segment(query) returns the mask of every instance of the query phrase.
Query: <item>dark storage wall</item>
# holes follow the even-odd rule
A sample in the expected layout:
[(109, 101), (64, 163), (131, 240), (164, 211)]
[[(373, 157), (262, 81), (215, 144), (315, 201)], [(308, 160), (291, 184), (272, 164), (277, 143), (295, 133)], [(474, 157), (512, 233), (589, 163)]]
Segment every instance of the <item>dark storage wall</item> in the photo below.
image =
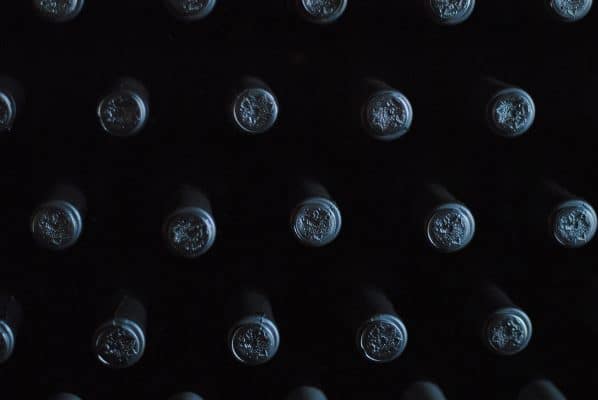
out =
[[(183, 25), (170, 17), (158, 0), (88, 0), (82, 15), (71, 23), (54, 25), (38, 20), (25, 0), (7, 0), (0, 2), (0, 74), (16, 77), (26, 88), (27, 102), (12, 134), (0, 137), (2, 277), (0, 288), (19, 297), (26, 313), (13, 359), (0, 367), (0, 387), (12, 398), (32, 398), (60, 390), (74, 391), (86, 399), (148, 398), (163, 399), (177, 390), (192, 389), (208, 398), (280, 398), (295, 385), (320, 385), (331, 398), (396, 399), (410, 381), (428, 377), (443, 387), (449, 399), (478, 398), (514, 399), (522, 384), (535, 377), (551, 378), (570, 398), (581, 398), (598, 379), (593, 352), (597, 326), (595, 293), (597, 242), (575, 252), (551, 248), (528, 234), (526, 197), (539, 178), (551, 178), (598, 205), (596, 149), (598, 128), (596, 55), (597, 9), (580, 23), (565, 25), (546, 18), (540, 0), (480, 1), (471, 21), (454, 28), (439, 28), (417, 13), (416, 1), (351, 0), (346, 14), (336, 23), (322, 28), (298, 21), (280, 1), (222, 1), (205, 21)], [(358, 362), (349, 333), (338, 323), (339, 303), (336, 293), (368, 281), (385, 288), (409, 328), (410, 342), (404, 355), (389, 366), (373, 366)], [(535, 332), (529, 348), (516, 357), (497, 359), (462, 332), (468, 290), (478, 279), (496, 280), (532, 316)], [(98, 299), (120, 288), (135, 290), (146, 300), (149, 313), (148, 349), (140, 364), (127, 371), (106, 371), (92, 358), (90, 341)], [(242, 368), (229, 360), (221, 314), (230, 295), (244, 285), (259, 285), (269, 294), (282, 335), (281, 352), (271, 364), (256, 368)], [(440, 182), (471, 207), (479, 222), (477, 236), (467, 249), (457, 255), (438, 255), (416, 244), (409, 216), (410, 190), (426, 181)], [(215, 247), (198, 261), (184, 262), (170, 256), (160, 241), (161, 207), (179, 181), (200, 184), (210, 195), (219, 232)], [(82, 240), (66, 253), (51, 254), (36, 247), (27, 230), (29, 214), (47, 186), (64, 177), (72, 178), (87, 195), (89, 212)], [(343, 230), (336, 242), (324, 249), (306, 249), (293, 241), (288, 228), (287, 184), (302, 174), (323, 181), (343, 211)], [(395, 143), (377, 143), (361, 133), (353, 108), (354, 89), (365, 76), (377, 76), (405, 93), (413, 103), (415, 117), (413, 130)], [(506, 141), (491, 134), (472, 105), (471, 96), (485, 75), (523, 86), (535, 99), (538, 111), (535, 127), (521, 138)], [(102, 134), (94, 114), (98, 97), (122, 74), (140, 79), (150, 89), (150, 122), (137, 137), (121, 140)], [(242, 137), (227, 123), (225, 97), (234, 80), (249, 73), (266, 81), (280, 98), (281, 114), (275, 130), (260, 137)]]

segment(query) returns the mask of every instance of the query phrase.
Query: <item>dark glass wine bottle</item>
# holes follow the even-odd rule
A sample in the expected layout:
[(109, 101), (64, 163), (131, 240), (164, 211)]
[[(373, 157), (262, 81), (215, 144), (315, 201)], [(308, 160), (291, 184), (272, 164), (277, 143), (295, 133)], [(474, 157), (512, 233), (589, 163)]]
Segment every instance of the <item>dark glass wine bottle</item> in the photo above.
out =
[(413, 108), (407, 97), (402, 93), (384, 82), (374, 79), (365, 79), (363, 82), (360, 97), (360, 109), (362, 129), (370, 136), (375, 139), (383, 141), (390, 141), (395, 140), (403, 136), (411, 129), (413, 122)]
[(68, 184), (57, 184), (51, 189), (43, 202), (37, 206), (32, 215), (31, 220), (30, 229), (34, 239), (42, 247), (55, 251), (64, 250), (74, 245), (79, 239), (82, 233), (86, 209), (86, 200), (84, 196), (75, 186)]
[(266, 363), (273, 359), (278, 350), (280, 342), (280, 334), (274, 318), (271, 304), (265, 295), (253, 290), (243, 290), (234, 300), (231, 310), (231, 324), (228, 335), (228, 346), (235, 360), (246, 365), (255, 366)]
[(137, 299), (127, 294), (123, 294), (112, 298), (107, 305), (108, 315), (102, 317), (100, 324), (93, 336), (93, 349), (97, 359), (103, 365), (111, 368), (118, 369), (130, 367), (140, 361), (146, 348), (146, 335), (147, 313), (143, 304)]
[(204, 254), (211, 248), (215, 241), (216, 237), (216, 226), (212, 211), (211, 204), (206, 195), (197, 188), (187, 185), (183, 185), (178, 191), (174, 197), (169, 207), (168, 213), (164, 221), (162, 231), (164, 239), (168, 247), (175, 255), (185, 258), (196, 258)]
[(518, 400), (566, 400), (566, 398), (562, 392), (550, 381), (542, 379), (534, 381), (525, 386), (519, 393)]
[(149, 117), (149, 93), (142, 83), (132, 78), (121, 78), (100, 100), (97, 107), (97, 115), (100, 125), (105, 132), (111, 135), (121, 137), (133, 136), (141, 131), (146, 124)]
[(273, 91), (265, 82), (258, 78), (252, 77), (244, 77), (234, 86), (233, 91), (230, 113), (231, 120), (234, 126), (242, 132), (248, 135), (252, 135), (264, 133), (272, 129), (277, 122), (279, 111), (279, 103)]
[(437, 23), (443, 25), (455, 25), (460, 24), (468, 20), (473, 13), (476, 5), (476, 0), (421, 0), (430, 18)]
[(338, 20), (344, 13), (348, 4), (348, 0), (291, 0), (293, 3), (300, 17), (309, 22), (317, 24), (329, 24)]
[(509, 356), (517, 354), (526, 349), (532, 337), (532, 322), (527, 313), (513, 302), (503, 291), (493, 284), (484, 284), (477, 291), (472, 300), (474, 323), (484, 345), (494, 354), (502, 356)]
[(327, 400), (326, 395), (319, 389), (314, 387), (308, 386), (303, 386), (295, 389), (289, 393), (285, 399), (288, 400)]
[(65, 22), (75, 19), (81, 12), (84, 6), (84, 0), (55, 0), (51, 1), (43, 0), (33, 0), (33, 5), (34, 9), (39, 16), (49, 21), (58, 23)]
[(431, 382), (421, 381), (413, 384), (406, 390), (400, 400), (446, 400), (446, 398), (439, 386)]
[(301, 243), (310, 247), (321, 247), (329, 244), (335, 240), (341, 231), (342, 221), (341, 213), (339, 208), (332, 198), (328, 191), (320, 184), (314, 181), (306, 180), (293, 188), (292, 200), (294, 203), (290, 221), (291, 230), (295, 238)]
[(20, 305), (17, 301), (14, 296), (0, 295), (0, 364), (1, 364), (9, 360), (14, 351), (17, 337), (22, 318), (22, 309)]
[(218, 0), (163, 0), (168, 10), (178, 19), (184, 21), (196, 21), (207, 17), (213, 10)]
[(24, 89), (15, 79), (3, 76), (0, 79), (0, 133), (13, 131), (12, 130), (18, 115), (24, 104)]
[(408, 340), (407, 328), (396, 311), (394, 306), (382, 291), (373, 287), (364, 287), (354, 292), (351, 310), (351, 324), (355, 337), (358, 352), (367, 360), (374, 363), (387, 363), (395, 360), (405, 351)]

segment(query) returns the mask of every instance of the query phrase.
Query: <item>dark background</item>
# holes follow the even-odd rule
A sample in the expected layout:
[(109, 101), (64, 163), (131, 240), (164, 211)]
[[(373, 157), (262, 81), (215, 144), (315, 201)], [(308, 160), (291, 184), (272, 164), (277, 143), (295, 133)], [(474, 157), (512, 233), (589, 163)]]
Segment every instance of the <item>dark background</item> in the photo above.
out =
[[(315, 384), (332, 398), (395, 399), (413, 379), (433, 379), (443, 387), (449, 399), (470, 398), (514, 399), (522, 384), (535, 377), (550, 377), (573, 400), (596, 388), (595, 344), (596, 328), (595, 263), (598, 243), (573, 252), (551, 247), (530, 229), (530, 188), (542, 177), (552, 178), (598, 205), (596, 151), (598, 127), (595, 41), (598, 25), (596, 9), (584, 21), (566, 26), (547, 17), (541, 0), (480, 1), (470, 21), (453, 29), (430, 24), (416, 7), (417, 1), (350, 0), (346, 14), (336, 23), (323, 28), (299, 21), (282, 1), (221, 1), (207, 19), (190, 25), (174, 21), (158, 0), (90, 0), (77, 20), (56, 26), (35, 18), (26, 0), (5, 0), (0, 3), (0, 73), (17, 78), (26, 89), (27, 101), (13, 133), (0, 138), (2, 276), (0, 289), (16, 295), (25, 308), (25, 319), (12, 360), (0, 367), (0, 386), (10, 399), (41, 397), (58, 390), (74, 391), (86, 399), (144, 398), (163, 399), (177, 390), (194, 390), (208, 398), (280, 398), (296, 384)], [(390, 365), (374, 366), (360, 362), (354, 352), (351, 333), (338, 321), (350, 306), (335, 295), (368, 281), (386, 290), (409, 329), (410, 341), (404, 356)], [(139, 365), (124, 371), (105, 370), (94, 359), (89, 346), (101, 299), (119, 289), (133, 290), (145, 300), (150, 314), (147, 352)], [(520, 355), (501, 359), (488, 354), (466, 328), (468, 293), (480, 278), (496, 281), (532, 316), (535, 332), (529, 348)], [(237, 366), (227, 353), (223, 311), (230, 296), (243, 285), (256, 285), (269, 293), (282, 336), (281, 351), (272, 363), (255, 369)], [(468, 249), (456, 255), (438, 255), (420, 245), (409, 214), (412, 190), (428, 180), (442, 183), (473, 210), (479, 224), (476, 237)], [(164, 204), (177, 183), (197, 183), (210, 194), (218, 227), (218, 241), (209, 253), (193, 263), (175, 259), (164, 250), (159, 233)], [(28, 217), (48, 187), (61, 178), (72, 179), (87, 195), (89, 209), (82, 241), (66, 253), (52, 254), (36, 248), (28, 232)], [(343, 211), (344, 227), (337, 241), (325, 249), (303, 249), (288, 232), (288, 185), (301, 174), (317, 178), (327, 186)], [(414, 129), (398, 141), (379, 144), (362, 133), (353, 106), (360, 80), (371, 75), (402, 90), (414, 103)], [(530, 133), (513, 141), (494, 137), (483, 123), (474, 95), (486, 75), (522, 86), (533, 95), (538, 109), (536, 123)], [(93, 113), (100, 95), (122, 74), (140, 79), (150, 91), (151, 114), (148, 127), (136, 137), (122, 140), (104, 135)], [(227, 123), (225, 97), (234, 81), (247, 73), (260, 77), (273, 88), (281, 104), (280, 120), (273, 132), (257, 137), (242, 137)]]

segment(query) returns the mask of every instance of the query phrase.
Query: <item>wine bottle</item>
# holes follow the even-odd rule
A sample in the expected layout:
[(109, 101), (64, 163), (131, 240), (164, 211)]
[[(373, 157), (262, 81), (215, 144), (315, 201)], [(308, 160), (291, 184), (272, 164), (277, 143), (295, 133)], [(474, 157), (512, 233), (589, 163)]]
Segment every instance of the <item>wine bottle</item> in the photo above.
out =
[(0, 298), (0, 365), (10, 359), (14, 351), (18, 332), (22, 317), (22, 308), (15, 298), (16, 297), (3, 295)]
[(269, 131), (275, 124), (278, 118), (279, 108), (278, 101), (271, 88), (263, 81), (257, 78), (251, 77), (244, 77), (236, 86), (233, 91), (231, 115), (233, 124), (242, 132), (249, 135), (259, 134)]
[(527, 313), (520, 307), (516, 306), (510, 298), (497, 286), (489, 284), (483, 284), (473, 300), (476, 311), (475, 324), (480, 333), (483, 344), (492, 352), (497, 355), (506, 356), (514, 355), (523, 351), (529, 345), (532, 335), (532, 323)]
[(287, 395), (286, 400), (327, 400), (326, 395), (319, 389), (314, 387), (308, 386), (303, 386), (297, 388), (292, 391)]
[(100, 99), (97, 108), (97, 114), (99, 122), (103, 130), (110, 135), (122, 137), (131, 136), (140, 132), (146, 124), (149, 116), (149, 93), (142, 83), (132, 78), (122, 78), (109, 90), (107, 94)]
[(42, 247), (55, 251), (64, 250), (74, 245), (80, 238), (83, 228), (83, 224), (86, 211), (86, 200), (83, 194), (75, 187), (69, 184), (56, 184), (51, 190), (44, 201), (37, 207), (32, 214), (30, 227), (34, 240)]
[(139, 362), (144, 353), (146, 345), (146, 328), (147, 314), (144, 305), (137, 299), (127, 294), (115, 296), (108, 305), (109, 314), (102, 321), (93, 336), (93, 347), (95, 355), (101, 364), (110, 368), (119, 369), (130, 367)]
[(534, 122), (536, 113), (536, 107), (531, 95), (521, 88), (493, 79), (485, 79), (484, 86), (484, 91), (490, 93), (490, 97), (486, 104), (486, 118), (489, 125), (493, 132), (502, 137), (511, 138), (519, 137), (529, 131)]
[(416, 226), (423, 226), (424, 237), (428, 245), (440, 252), (451, 253), (463, 250), (472, 240), (475, 234), (476, 226), (475, 219), (469, 208), (457, 199), (443, 186), (436, 184), (429, 184), (423, 186), (416, 198), (417, 202), (414, 206), (414, 215), (417, 219)]
[(424, 4), (428, 15), (437, 23), (443, 25), (456, 25), (465, 22), (473, 13), (475, 8), (476, 2), (475, 0), (421, 0)]
[(592, 205), (582, 198), (573, 194), (553, 181), (545, 181), (541, 183), (538, 195), (539, 200), (536, 204), (532, 205), (536, 210), (534, 215), (539, 215), (535, 223), (541, 224), (544, 230), (548, 224), (548, 231), (551, 238), (559, 245), (568, 248), (579, 248), (585, 246), (594, 238), (598, 225), (598, 217)]
[(566, 398), (556, 386), (551, 382), (547, 380), (537, 380), (530, 383), (523, 388), (519, 394), (518, 400), (566, 400)]
[(59, 393), (50, 397), (49, 400), (82, 400), (79, 396), (69, 393)]
[(273, 359), (278, 350), (280, 342), (280, 334), (274, 318), (271, 304), (265, 295), (253, 290), (243, 290), (234, 300), (231, 314), (233, 322), (228, 332), (228, 342), (229, 348), (235, 360), (241, 363), (251, 366), (261, 365)]
[(301, 17), (307, 21), (316, 24), (329, 24), (334, 22), (342, 16), (346, 10), (348, 4), (348, 0), (292, 0), (299, 15)]
[(398, 315), (393, 305), (383, 292), (373, 287), (366, 287), (355, 291), (354, 307), (352, 309), (352, 324), (358, 351), (366, 360), (376, 363), (388, 363), (398, 358), (406, 349), (408, 338), (406, 326)]
[(19, 111), (23, 107), (24, 101), (24, 91), (21, 85), (13, 78), (2, 76), (0, 79), (0, 132), (9, 132), (12, 130)]
[(593, 4), (593, 0), (545, 0), (545, 3), (552, 16), (563, 22), (575, 22), (581, 20), (589, 14)]
[(202, 400), (204, 399), (200, 396), (194, 393), (190, 392), (182, 392), (184, 393), (179, 393), (174, 395), (169, 398), (169, 400)]
[(211, 248), (215, 241), (216, 237), (216, 226), (209, 199), (197, 188), (187, 185), (183, 185), (179, 190), (174, 199), (163, 224), (163, 236), (166, 243), (170, 250), (176, 255), (185, 258), (196, 258), (207, 252)]
[(360, 109), (362, 129), (373, 138), (382, 141), (390, 141), (398, 139), (407, 133), (411, 128), (413, 121), (413, 109), (411, 103), (404, 94), (381, 81), (373, 79), (364, 79), (360, 95), (361, 101)]
[(184, 21), (196, 21), (205, 18), (212, 12), (218, 0), (163, 0), (168, 10), (178, 19)]
[(329, 244), (335, 240), (340, 232), (342, 224), (342, 219), (340, 210), (327, 190), (320, 184), (314, 181), (306, 180), (293, 189), (292, 199), (298, 199), (291, 213), (291, 230), (296, 239), (301, 243), (307, 246), (314, 247), (321, 247)]
[(413, 384), (406, 390), (400, 400), (446, 400), (446, 398), (439, 386), (431, 382), (421, 381)]
[(84, 5), (84, 0), (54, 0), (50, 1), (46, 0), (33, 0), (33, 5), (34, 9), (38, 15), (47, 20), (53, 22), (66, 22), (72, 20), (78, 16), (82, 10)]

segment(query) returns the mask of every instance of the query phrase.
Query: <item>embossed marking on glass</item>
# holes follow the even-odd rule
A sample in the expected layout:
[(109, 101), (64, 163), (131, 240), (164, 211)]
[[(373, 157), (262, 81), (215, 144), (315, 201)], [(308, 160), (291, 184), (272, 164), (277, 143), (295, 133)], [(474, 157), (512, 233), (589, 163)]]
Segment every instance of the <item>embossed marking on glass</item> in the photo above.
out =
[(239, 361), (245, 364), (252, 365), (258, 365), (263, 364), (271, 360), (278, 351), (280, 339), (278, 329), (273, 321), (264, 316), (251, 316), (244, 318), (238, 322), (232, 330), (230, 336), (230, 346), (233, 356)]
[(196, 20), (204, 18), (211, 13), (217, 1), (218, 0), (165, 0), (168, 7), (176, 17), (186, 20)]
[(244, 131), (251, 134), (263, 133), (272, 128), (276, 121), (278, 116), (278, 104), (274, 94), (263, 88), (249, 88), (244, 90), (236, 97), (233, 109), (234, 119), (238, 126)]
[(298, 1), (304, 15), (309, 21), (322, 24), (334, 22), (345, 12), (348, 2), (348, 0), (296, 0)]
[(470, 17), (474, 10), (475, 6), (475, 0), (428, 0), (430, 8), (435, 19), (438, 22), (445, 25), (455, 25), (464, 22)]
[(68, 202), (64, 201), (52, 201), (42, 205), (36, 209), (31, 220), (31, 231), (35, 240), (42, 246), (51, 250), (63, 250), (75, 244), (79, 238), (82, 231), (83, 224), (81, 215), (75, 206)]
[(143, 100), (138, 94), (131, 90), (120, 89), (103, 98), (99, 103), (97, 112), (100, 124), (107, 133), (117, 136), (128, 136), (136, 134), (142, 129), (146, 122), (148, 114), (147, 106)]
[(593, 0), (549, 0), (549, 5), (558, 18), (566, 22), (575, 22), (585, 17), (590, 11), (593, 4)]
[(318, 247), (324, 246), (334, 241), (340, 232), (342, 221), (340, 210), (334, 202), (328, 199), (320, 197), (313, 197), (305, 200), (298, 205), (294, 211), (292, 216), (291, 225), (292, 230), (296, 238), (301, 242), (309, 246)]
[(176, 211), (167, 218), (165, 224), (165, 233), (167, 242), (171, 250), (176, 254), (182, 257), (189, 258), (195, 258), (205, 253), (211, 248), (215, 241), (216, 235), (216, 225), (212, 215), (202, 209), (195, 207), (188, 207)]
[(449, 204), (444, 204), (436, 208), (428, 219), (426, 226), (426, 234), (430, 244), (435, 248), (443, 252), (453, 252), (458, 251), (464, 248), (470, 243), (474, 236), (475, 232), (475, 220), (470, 210), (466, 207), (457, 203), (451, 203)]
[(362, 111), (362, 122), (365, 129), (371, 136), (377, 139), (387, 141), (393, 140), (402, 136), (410, 130), (413, 119), (413, 110), (410, 102), (402, 93), (392, 90), (383, 90), (375, 93), (369, 97)]
[(514, 355), (524, 350), (528, 345), (531, 339), (532, 333), (532, 326), (531, 321), (525, 312), (520, 309), (508, 307), (493, 312), (486, 322), (484, 328), (484, 341), (491, 350), (500, 355)]
[(508, 88), (500, 91), (493, 96), (488, 105), (488, 115), (490, 124), (493, 130), (498, 134), (505, 137), (517, 137), (527, 132), (533, 124), (536, 111), (534, 102), (531, 96), (526, 92), (518, 88)]
[(371, 318), (367, 321), (358, 329), (357, 338), (359, 347), (364, 357), (371, 361), (379, 363), (384, 363), (392, 361), (399, 357), (406, 348), (408, 336), (406, 327), (398, 317), (388, 314), (382, 314)]
[(84, 0), (33, 0), (33, 5), (36, 11), (44, 18), (57, 22), (64, 22), (75, 18), (81, 11), (84, 4)]
[(578, 248), (584, 246), (592, 240), (596, 233), (598, 225), (598, 220), (597, 215), (593, 207), (588, 202), (581, 200), (570, 200), (562, 203), (554, 210), (551, 217), (552, 225), (552, 233), (557, 242), (565, 247), (572, 248)]
[(129, 367), (138, 362), (141, 358), (145, 349), (145, 337), (141, 327), (136, 322), (125, 319), (117, 318), (101, 326), (96, 333), (94, 343), (98, 360), (105, 365), (116, 369)]

